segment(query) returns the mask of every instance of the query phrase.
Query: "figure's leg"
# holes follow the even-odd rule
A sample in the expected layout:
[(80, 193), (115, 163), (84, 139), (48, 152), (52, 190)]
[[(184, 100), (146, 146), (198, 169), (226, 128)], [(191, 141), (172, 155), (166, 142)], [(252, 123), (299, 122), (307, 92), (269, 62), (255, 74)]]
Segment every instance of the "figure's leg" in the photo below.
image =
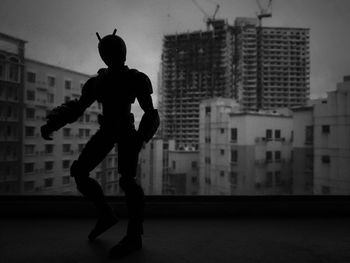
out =
[(142, 241), (141, 236), (143, 233), (144, 207), (144, 194), (143, 190), (139, 184), (137, 184), (135, 179), (136, 175), (139, 150), (137, 148), (136, 141), (133, 133), (128, 139), (121, 140), (118, 144), (118, 169), (121, 176), (119, 183), (121, 188), (125, 194), (129, 219), (126, 238), (125, 236), (121, 242), (111, 249), (111, 256), (115, 258), (122, 257), (138, 249), (142, 248)]
[(89, 200), (93, 202), (97, 209), (100, 219), (97, 223), (95, 229), (90, 233), (89, 238), (93, 239), (116, 223), (116, 219), (113, 215), (112, 210), (107, 203), (102, 189), (98, 182), (89, 176), (89, 174), (105, 157), (111, 150), (115, 143), (111, 137), (102, 130), (99, 130), (88, 142), (79, 157), (77, 161), (74, 161), (71, 167), (71, 176), (75, 178), (78, 190)]

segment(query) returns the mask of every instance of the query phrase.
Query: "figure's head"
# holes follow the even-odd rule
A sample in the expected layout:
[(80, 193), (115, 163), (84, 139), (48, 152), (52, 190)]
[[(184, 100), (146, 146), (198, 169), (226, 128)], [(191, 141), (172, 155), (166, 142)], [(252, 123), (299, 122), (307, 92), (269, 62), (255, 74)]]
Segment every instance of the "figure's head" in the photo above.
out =
[(126, 58), (126, 45), (123, 39), (117, 35), (116, 34), (116, 28), (111, 35), (107, 35), (102, 38), (100, 37), (98, 33), (96, 33), (97, 36), (99, 40), (98, 48), (99, 52), (100, 55), (105, 64), (109, 67), (114, 68), (124, 65)]

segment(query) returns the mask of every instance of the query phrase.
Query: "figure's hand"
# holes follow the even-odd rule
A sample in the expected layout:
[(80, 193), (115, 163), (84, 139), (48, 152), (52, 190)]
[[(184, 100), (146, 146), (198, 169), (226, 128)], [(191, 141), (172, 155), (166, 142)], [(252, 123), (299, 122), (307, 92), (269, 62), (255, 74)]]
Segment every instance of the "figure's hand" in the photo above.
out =
[(42, 126), (41, 127), (41, 135), (43, 139), (48, 140), (53, 140), (52, 137), (52, 133), (53, 131), (49, 128), (47, 124), (46, 124)]

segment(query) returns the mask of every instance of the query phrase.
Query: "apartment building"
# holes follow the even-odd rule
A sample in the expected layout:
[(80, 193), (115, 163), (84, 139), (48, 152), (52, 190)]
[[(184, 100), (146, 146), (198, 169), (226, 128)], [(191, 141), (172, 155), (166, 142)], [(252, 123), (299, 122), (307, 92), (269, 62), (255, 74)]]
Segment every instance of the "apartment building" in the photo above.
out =
[[(101, 110), (101, 106), (95, 102), (87, 109), (82, 117), (77, 122), (68, 125), (54, 133), (53, 140), (49, 141), (43, 140), (40, 135), (40, 128), (45, 122), (45, 117), (50, 110), (66, 101), (79, 98), (81, 94), (81, 88), (90, 76), (88, 75), (37, 61), (26, 59), (24, 104), (23, 113), (24, 117), (23, 126), (24, 139), (23, 150), (24, 154), (23, 161), (23, 193), (28, 194), (77, 194), (74, 178), (70, 177), (70, 167), (73, 161), (77, 159), (80, 153), (89, 139), (98, 129), (97, 117)], [(106, 158), (90, 175), (97, 179), (101, 184), (106, 194), (119, 193), (116, 152), (114, 149)]]
[(199, 168), (198, 163), (199, 151), (184, 150), (175, 150), (175, 140), (165, 140), (156, 136), (148, 143), (144, 147), (140, 152), (138, 170), (138, 179), (143, 188), (146, 195), (198, 195), (199, 179)]
[(24, 69), (25, 41), (2, 33), (0, 33), (0, 193), (5, 194), (16, 194), (21, 191), (22, 177), (21, 165), (22, 163), (22, 125), (23, 117), (22, 113), (23, 103), (24, 81)]
[(292, 118), (290, 112), (273, 110), (256, 112), (242, 111), (234, 100), (216, 98), (203, 101), (200, 106), (200, 195), (243, 195), (276, 194), (291, 194), (291, 161), (292, 139)]
[(199, 183), (200, 179), (199, 170), (199, 151), (187, 150), (169, 150), (169, 155), (168, 172), (164, 175), (163, 194), (166, 195), (199, 195)]
[(272, 109), (305, 105), (309, 94), (309, 30), (301, 28), (265, 27), (259, 27), (257, 19), (249, 18), (237, 18), (233, 26), (224, 20), (213, 20), (208, 30), (183, 33), (164, 36), (159, 89), (159, 104), (162, 120), (162, 136), (176, 139), (176, 147), (182, 149), (190, 146), (198, 150), (199, 128), (199, 105), (201, 100), (216, 97), (233, 98), (247, 110)]
[(341, 83), (338, 84), (336, 90), (328, 92), (328, 97), (314, 106), (313, 114), (314, 124), (314, 194), (350, 195), (350, 178), (349, 174), (350, 168), (350, 83), (350, 76), (346, 76)]
[(138, 174), (137, 178), (143, 189), (146, 195), (162, 195), (163, 193), (164, 176), (167, 172), (168, 167), (169, 151), (174, 149), (175, 145), (173, 140), (168, 141), (161, 138), (155, 137), (148, 142), (143, 148), (140, 153), (139, 157), (138, 170)]

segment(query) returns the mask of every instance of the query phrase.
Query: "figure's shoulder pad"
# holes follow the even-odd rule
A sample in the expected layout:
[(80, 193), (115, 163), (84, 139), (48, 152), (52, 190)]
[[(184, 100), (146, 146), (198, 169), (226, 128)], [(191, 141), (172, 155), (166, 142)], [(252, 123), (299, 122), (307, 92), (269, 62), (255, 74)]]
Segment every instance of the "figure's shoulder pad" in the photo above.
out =
[(136, 86), (137, 90), (142, 93), (146, 93), (151, 94), (153, 93), (152, 84), (149, 78), (146, 74), (135, 69), (130, 69), (130, 73), (132, 74), (132, 77)]
[(82, 94), (93, 93), (95, 92), (97, 88), (98, 76), (94, 76), (90, 78), (85, 82), (85, 83), (82, 88)]

